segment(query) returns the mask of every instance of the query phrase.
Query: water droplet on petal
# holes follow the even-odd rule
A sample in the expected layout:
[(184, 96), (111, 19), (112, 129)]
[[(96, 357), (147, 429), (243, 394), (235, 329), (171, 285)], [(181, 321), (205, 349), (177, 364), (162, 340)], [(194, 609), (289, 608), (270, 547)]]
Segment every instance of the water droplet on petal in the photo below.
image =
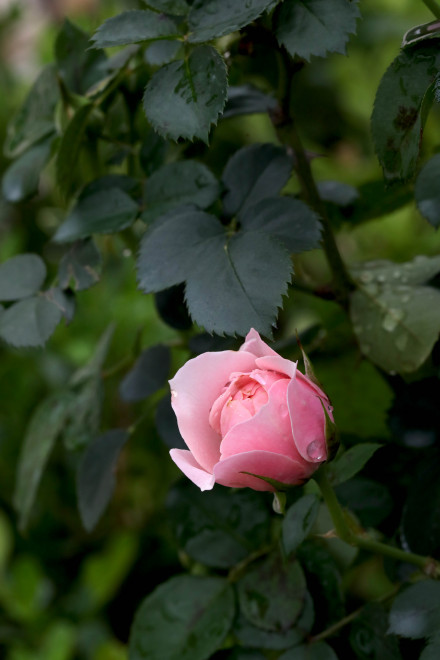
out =
[(171, 389), (171, 394), (172, 398), (177, 398), (178, 395), (176, 391), (172, 390)]
[(308, 445), (307, 450), (307, 454), (310, 460), (315, 462), (322, 461), (325, 456), (325, 451), (322, 442), (318, 440), (314, 440)]

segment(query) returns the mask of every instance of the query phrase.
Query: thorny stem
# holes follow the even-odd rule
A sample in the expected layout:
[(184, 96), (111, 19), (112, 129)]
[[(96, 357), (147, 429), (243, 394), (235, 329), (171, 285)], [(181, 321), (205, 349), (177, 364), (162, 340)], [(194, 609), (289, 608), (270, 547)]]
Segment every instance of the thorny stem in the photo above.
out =
[(325, 206), (320, 196), (311, 170), (310, 163), (297, 130), (291, 111), (290, 102), (292, 83), (294, 73), (292, 64), (283, 50), (279, 54), (279, 67), (280, 75), (279, 93), (281, 108), (281, 116), (274, 116), (273, 120), (282, 142), (289, 144), (293, 151), (296, 159), (296, 169), (303, 196), (312, 208), (319, 214), (323, 228), (323, 248), (332, 271), (334, 282), (335, 297), (344, 307), (348, 307), (348, 294), (356, 287), (347, 270), (338, 248)]
[(432, 578), (440, 578), (440, 563), (432, 558), (423, 556), (396, 548), (374, 540), (365, 533), (359, 534), (355, 533), (350, 527), (345, 514), (328, 479), (325, 466), (324, 466), (315, 474), (314, 478), (320, 489), (335, 526), (335, 533), (337, 537), (349, 544), (383, 556), (387, 556), (402, 562), (410, 563), (418, 567), (423, 573)]
[(436, 18), (440, 18), (440, 7), (435, 0), (422, 0), (429, 10), (433, 13)]

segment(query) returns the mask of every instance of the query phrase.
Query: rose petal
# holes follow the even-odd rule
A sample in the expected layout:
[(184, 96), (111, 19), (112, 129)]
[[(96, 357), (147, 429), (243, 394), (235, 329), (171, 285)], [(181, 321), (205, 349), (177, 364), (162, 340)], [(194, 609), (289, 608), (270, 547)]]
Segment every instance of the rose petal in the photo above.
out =
[[(307, 461), (321, 462), (327, 459), (327, 450), (325, 440), (325, 417), (320, 398), (308, 380), (297, 378), (290, 382), (287, 391), (287, 401), (291, 419), (293, 438), (300, 455)], [(323, 402), (328, 405), (328, 400), (321, 392)]]
[(252, 328), (247, 335), (243, 344), (238, 351), (246, 351), (252, 354), (257, 357), (270, 356), (268, 355), (278, 356), (278, 354), (265, 343), (261, 338), (259, 334), (256, 330)]
[(285, 375), (291, 378), (295, 378), (297, 370), (297, 362), (293, 362), (275, 354), (274, 356), (268, 356), (260, 357), (256, 359), (256, 363), (259, 369), (271, 370)]
[(170, 456), (175, 463), (184, 474), (203, 491), (212, 489), (216, 480), (213, 475), (203, 470), (194, 458), (191, 452), (187, 450), (173, 449), (170, 452)]
[(249, 352), (223, 351), (205, 353), (189, 361), (181, 368), (170, 382), (172, 393), (172, 406), (176, 414), (179, 430), (185, 442), (202, 468), (211, 473), (214, 465), (220, 458), (219, 448), (221, 439), (209, 424), (209, 416), (211, 407), (229, 380), (230, 374), (237, 371), (250, 372), (255, 366), (255, 356)]
[(317, 467), (316, 464), (298, 462), (286, 456), (266, 451), (250, 451), (222, 459), (214, 468), (215, 482), (230, 487), (249, 487), (255, 490), (272, 492), (276, 489), (266, 482), (253, 476), (242, 473), (246, 472), (270, 478), (285, 484), (298, 485), (311, 476)]
[(298, 370), (297, 375), (299, 379), (303, 381), (307, 384), (317, 393), (319, 397), (323, 398), (324, 400), (328, 400), (326, 395), (320, 387), (314, 383), (305, 375)]
[(296, 460), (303, 460), (297, 449), (293, 439), (291, 422), (287, 405), (287, 392), (290, 381), (284, 378), (271, 385), (268, 402), (260, 408), (256, 415), (249, 420), (233, 426), (222, 440), (220, 447), (222, 460), (230, 456), (255, 450), (260, 450), (284, 455)]

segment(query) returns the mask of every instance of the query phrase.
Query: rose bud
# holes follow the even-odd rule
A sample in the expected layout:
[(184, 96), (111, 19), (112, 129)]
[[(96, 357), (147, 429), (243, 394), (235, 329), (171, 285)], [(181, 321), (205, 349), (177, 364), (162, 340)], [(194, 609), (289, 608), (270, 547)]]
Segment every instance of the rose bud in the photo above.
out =
[(329, 425), (332, 426), (332, 408), (327, 397), (312, 377), (303, 375), (297, 368), (297, 363), (283, 358), (262, 341), (258, 333), (251, 329), (239, 351), (206, 352), (187, 362), (170, 382), (173, 407), (181, 434), (189, 450), (172, 449), (170, 455), (182, 472), (202, 490), (211, 490), (216, 482), (228, 487), (249, 487), (256, 490), (276, 491), (279, 483), (288, 486), (303, 484), (329, 456), (327, 441)]

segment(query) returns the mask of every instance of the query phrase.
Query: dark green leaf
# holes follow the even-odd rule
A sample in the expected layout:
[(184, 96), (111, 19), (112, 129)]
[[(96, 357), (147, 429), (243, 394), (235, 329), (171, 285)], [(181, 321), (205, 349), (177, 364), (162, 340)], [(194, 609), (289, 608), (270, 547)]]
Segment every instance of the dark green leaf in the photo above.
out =
[(349, 507), (356, 515), (359, 519), (362, 525), (367, 528), (376, 526), (383, 520), (389, 516), (393, 508), (393, 500), (388, 488), (384, 485), (363, 477), (357, 476), (336, 487), (336, 492), (338, 497), (343, 505)]
[(74, 294), (70, 291), (64, 291), (57, 287), (53, 287), (44, 292), (45, 297), (57, 307), (66, 321), (66, 324), (70, 323), (74, 317), (76, 309), (76, 303)]
[(287, 651), (279, 657), (279, 660), (338, 660), (338, 657), (331, 647), (324, 642), (319, 642), (295, 647)]
[(342, 483), (350, 479), (358, 473), (364, 466), (378, 449), (384, 446), (376, 443), (363, 443), (354, 446), (346, 451), (339, 457), (334, 460), (329, 467), (328, 475), (333, 485)]
[(166, 384), (169, 373), (170, 365), (170, 351), (166, 346), (157, 345), (143, 352), (136, 361), (134, 366), (123, 379), (120, 385), (119, 392), (122, 399), (129, 402), (139, 401), (153, 394)]
[(146, 41), (171, 37), (178, 37), (180, 36), (175, 23), (172, 19), (150, 10), (132, 10), (125, 11), (105, 21), (96, 31), (91, 40), (95, 48), (100, 48), (130, 44)]
[(149, 6), (159, 11), (167, 13), (174, 15), (186, 15), (189, 10), (189, 6), (186, 0), (145, 0)]
[(428, 257), (424, 255), (418, 255), (411, 262), (397, 263), (385, 260), (380, 260), (364, 263), (359, 267), (352, 270), (353, 276), (358, 280), (360, 284), (368, 287), (367, 291), (375, 295), (382, 285), (396, 285), (415, 286), (426, 283), (437, 275), (440, 271), (440, 255)]
[(281, 5), (276, 22), (276, 35), (279, 42), (284, 45), (292, 56), (296, 55), (309, 61), (312, 55), (323, 57), (330, 52), (335, 52), (345, 54), (349, 35), (356, 32), (356, 20), (360, 15), (357, 5), (357, 0), (285, 0)]
[(209, 41), (213, 39), (230, 33), (236, 31), (258, 18), (269, 6), (273, 4), (273, 0), (248, 0), (245, 2), (236, 2), (236, 0), (195, 0), (192, 4), (188, 19), (190, 31), (189, 41), (196, 42)]
[(152, 66), (160, 66), (168, 63), (175, 59), (179, 51), (182, 47), (181, 41), (171, 40), (161, 40), (151, 43), (145, 52), (145, 60)]
[(171, 395), (169, 394), (160, 400), (156, 407), (155, 414), (155, 422), (157, 431), (161, 439), (170, 449), (174, 448), (187, 449), (187, 446), (182, 437), (178, 428), (176, 416), (171, 406)]
[(295, 559), (283, 562), (277, 554), (272, 554), (263, 561), (253, 565), (249, 571), (238, 581), (238, 591), (240, 608), (247, 620), (254, 626), (270, 632), (285, 632), (294, 626), (303, 610), (307, 591), (304, 574), (299, 563)]
[(283, 544), (286, 554), (289, 555), (296, 550), (299, 545), (307, 538), (315, 521), (319, 507), (319, 500), (315, 495), (309, 494), (303, 496), (298, 500), (289, 508), (283, 521), (282, 534)]
[(95, 84), (104, 77), (106, 72), (105, 68), (107, 59), (104, 53), (89, 48), (89, 35), (82, 30), (66, 18), (55, 42), (55, 57), (59, 74), (64, 81), (68, 89), (78, 94), (84, 94)]
[(59, 148), (56, 159), (56, 177), (57, 183), (61, 190), (66, 196), (70, 195), (77, 182), (80, 163), (79, 158), (81, 148), (84, 143), (85, 132), (92, 112), (94, 108), (94, 104), (87, 104), (80, 107), (69, 122), (60, 142)]
[(302, 642), (310, 632), (312, 628), (314, 620), (314, 611), (312, 598), (308, 592), (306, 592), (304, 608), (294, 627), (284, 632), (271, 632), (251, 625), (243, 615), (239, 613), (233, 632), (242, 644), (252, 647), (268, 649), (281, 650), (291, 647)]
[(270, 517), (269, 511), (261, 497), (251, 490), (243, 489), (236, 492), (217, 486), (213, 491), (202, 493), (192, 485), (185, 483), (171, 490), (168, 500), (168, 506), (179, 546), (192, 558), (208, 566), (219, 568), (230, 568), (244, 559), (252, 552), (258, 549), (268, 540)]
[(46, 277), (46, 267), (42, 259), (37, 254), (21, 254), (7, 260), (7, 261), (0, 265), (0, 300), (7, 301), (18, 300), (30, 296), (38, 291), (42, 285)]
[(275, 110), (278, 104), (274, 97), (264, 93), (251, 85), (243, 85), (239, 86), (230, 86), (228, 89), (228, 99), (223, 114), (223, 118), (226, 118), (245, 114), (264, 113)]
[(245, 211), (240, 214), (240, 223), (245, 230), (259, 230), (272, 236), (282, 242), (290, 252), (299, 253), (319, 247), (321, 236), (321, 225), (318, 216), (304, 203), (299, 200), (287, 197), (280, 197), (276, 198), (267, 198), (252, 206), (247, 206)]
[(181, 209), (169, 213), (156, 221), (142, 239), (138, 269), (140, 286), (146, 293), (169, 287), (186, 280), (186, 298), (192, 318), (209, 332), (245, 335), (251, 326), (265, 334), (271, 334), (271, 326), (275, 320), (277, 308), (281, 303), (281, 296), (286, 290), (291, 271), (290, 259), (282, 247), (270, 237), (258, 232), (239, 233), (229, 238), (220, 224), (214, 217), (200, 211), (189, 209)]
[(266, 656), (265, 656), (260, 652), (256, 650), (249, 649), (245, 649), (240, 647), (235, 647), (227, 656), (227, 660), (266, 660)]
[(95, 268), (100, 264), (101, 256), (95, 245), (91, 240), (75, 242), (68, 251), (62, 258), (59, 265), (58, 274), (59, 282), (62, 289), (72, 288), (78, 291), (84, 290), (90, 287), (99, 281), (99, 276)]
[(110, 233), (119, 231), (131, 225), (134, 221), (138, 213), (138, 205), (122, 190), (117, 189), (101, 191), (80, 198), (54, 236), (53, 240), (57, 242), (69, 242), (88, 237), (95, 233)]
[(362, 351), (372, 361), (388, 372), (402, 373), (415, 371), (426, 360), (438, 338), (440, 330), (440, 292), (430, 287), (424, 286), (391, 285), (385, 284), (381, 286), (371, 282), (351, 294), (350, 313), (354, 329)]
[(376, 150), (386, 178), (390, 180), (412, 178), (417, 164), (421, 143), (421, 136), (432, 99), (431, 89), (440, 65), (440, 53), (436, 40), (413, 49), (402, 50), (384, 75), (377, 91), (372, 118), (372, 132)]
[(438, 184), (440, 173), (440, 154), (435, 154), (425, 165), (418, 176), (415, 187), (415, 196), (417, 205), (420, 212), (434, 227), (438, 228), (440, 225), (440, 194)]
[(399, 649), (398, 639), (393, 635), (388, 634), (388, 619), (387, 612), (383, 606), (373, 603), (367, 603), (363, 609), (361, 615), (355, 619), (350, 631), (350, 642), (358, 660), (381, 660), (386, 658), (388, 660), (401, 660), (401, 655)]
[(323, 629), (343, 617), (345, 613), (341, 585), (341, 576), (335, 560), (325, 547), (318, 542), (306, 539), (297, 549), (297, 556), (306, 573), (307, 583), (314, 601), (317, 630)]
[(221, 645), (230, 628), (234, 613), (234, 598), (232, 588), (225, 579), (216, 577), (199, 577), (183, 575), (172, 578), (160, 586), (144, 600), (136, 615), (130, 636), (129, 651), (129, 660), (197, 660), (207, 660)]
[(105, 432), (88, 445), (81, 459), (77, 473), (77, 493), (79, 509), (84, 527), (89, 531), (93, 529), (110, 501), (115, 485), (115, 478), (114, 474), (120, 453), (129, 436), (127, 431), (120, 429), (116, 429)]
[(437, 660), (440, 656), (440, 633), (436, 633), (433, 637), (430, 638), (428, 644), (422, 652), (420, 656), (419, 660)]
[(114, 326), (110, 325), (101, 336), (90, 359), (87, 364), (75, 371), (70, 381), (70, 385), (75, 387), (85, 383), (89, 380), (93, 380), (99, 376), (110, 347), (110, 345), (114, 330)]
[(144, 221), (149, 222), (173, 208), (187, 204), (192, 204), (200, 208), (204, 209), (211, 205), (218, 197), (220, 190), (218, 181), (208, 168), (201, 163), (190, 160), (166, 164), (151, 174), (145, 185), (145, 193), (146, 211), (141, 215)]
[(207, 244), (219, 235), (225, 235), (219, 222), (212, 215), (190, 208), (182, 208), (174, 210), (159, 218), (147, 231), (142, 238), (138, 263), (138, 276), (140, 288), (147, 293), (158, 291), (173, 286), (182, 282), (189, 276), (198, 255), (199, 246)]
[(355, 187), (338, 181), (322, 181), (317, 184), (319, 194), (322, 200), (329, 202), (341, 207), (345, 207), (354, 203), (359, 197), (359, 192)]
[(139, 153), (140, 163), (144, 171), (147, 176), (151, 175), (164, 161), (168, 146), (167, 142), (153, 130), (151, 130), (141, 144), (141, 148)]
[(291, 158), (284, 148), (267, 143), (268, 144), (254, 144), (245, 147), (236, 152), (228, 162), (225, 168), (222, 179), (226, 190), (223, 202), (225, 214), (232, 217), (238, 213), (244, 214), (247, 209), (266, 198), (276, 196), (287, 182), (291, 174), (293, 163)]
[(53, 139), (51, 138), (33, 146), (22, 154), (8, 167), (3, 176), (2, 183), (2, 193), (4, 198), (9, 202), (14, 203), (22, 201), (37, 193), (41, 173), (50, 158), (51, 150)]
[(87, 446), (98, 433), (101, 420), (101, 414), (103, 395), (102, 381), (98, 375), (88, 380), (75, 392), (75, 396), (71, 406), (71, 419), (64, 429), (63, 438), (64, 445), (68, 451), (76, 451)]
[(205, 244), (205, 250), (201, 250), (186, 285), (186, 298), (189, 310), (194, 321), (210, 332), (245, 335), (251, 327), (270, 338), (276, 320), (278, 309), (282, 304), (282, 297), (287, 291), (287, 286), (291, 278), (292, 270), (291, 260), (285, 250), (275, 240), (261, 232), (238, 233), (227, 242), (224, 235), (220, 235)]
[(22, 530), (26, 527), (40, 481), (51, 451), (58, 436), (61, 432), (69, 414), (72, 394), (64, 392), (58, 392), (41, 402), (33, 413), (27, 428), (19, 460), (14, 496), (14, 505), (19, 514), (19, 525)]
[(389, 616), (389, 632), (407, 638), (418, 639), (432, 635), (438, 632), (440, 624), (440, 583), (430, 580), (424, 580), (408, 587), (395, 598)]
[(225, 105), (227, 90), (227, 80), (225, 63), (217, 51), (209, 46), (201, 46), (193, 50), (187, 61), (176, 61), (162, 67), (153, 76), (145, 89), (144, 104), (145, 112), (154, 129), (160, 134), (175, 140), (180, 138), (191, 139), (198, 138), (207, 143), (210, 126), (216, 122)]
[(56, 105), (59, 99), (59, 88), (56, 73), (56, 68), (52, 65), (48, 65), (41, 73), (32, 87), (23, 105), (8, 126), (8, 131), (4, 149), (8, 157), (15, 157), (43, 138), (55, 131), (54, 113)]
[(42, 346), (52, 334), (61, 319), (62, 315), (60, 309), (46, 298), (42, 296), (35, 296), (37, 297), (28, 298), (12, 305), (2, 314), (0, 321), (0, 337), (5, 341), (15, 347), (21, 347), (30, 346), (35, 347)]

